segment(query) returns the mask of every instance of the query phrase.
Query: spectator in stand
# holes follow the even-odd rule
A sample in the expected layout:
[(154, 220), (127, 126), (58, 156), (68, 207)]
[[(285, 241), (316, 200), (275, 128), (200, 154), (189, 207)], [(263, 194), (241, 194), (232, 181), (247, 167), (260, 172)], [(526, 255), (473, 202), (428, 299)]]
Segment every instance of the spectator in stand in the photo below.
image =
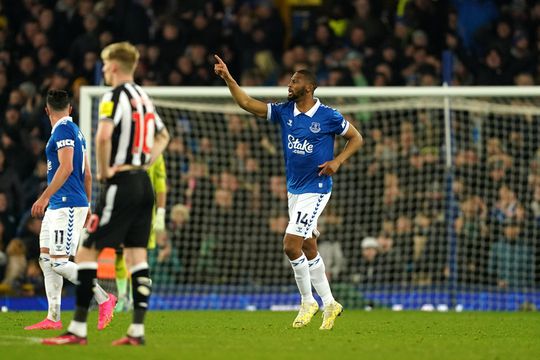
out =
[(161, 38), (158, 42), (160, 57), (160, 62), (162, 66), (168, 67), (172, 66), (177, 58), (184, 52), (186, 45), (186, 35), (184, 29), (177, 21), (172, 18), (170, 18), (165, 21), (161, 30)]
[(18, 220), (18, 215), (14, 212), (12, 204), (10, 204), (8, 196), (6, 192), (0, 192), (0, 219), (3, 224), (3, 235), (5, 240), (4, 245), (5, 245), (15, 236), (17, 228)]
[(7, 245), (5, 249), (5, 255), (7, 255), (4, 275), (0, 285), (8, 286), (8, 290), (20, 292), (20, 287), (24, 280), (27, 271), (26, 248), (23, 241), (18, 238), (13, 238)]
[(498, 288), (504, 290), (511, 289), (526, 289), (534, 287), (535, 268), (535, 255), (534, 250), (523, 234), (523, 223), (512, 219), (507, 219), (504, 224), (502, 236), (490, 247), (488, 270), (495, 284)]
[(190, 219), (190, 211), (188, 207), (182, 204), (176, 204), (171, 208), (170, 217), (170, 221), (167, 228), (171, 249), (178, 249), (179, 253), (178, 258), (180, 262), (180, 269), (175, 269), (176, 272), (179, 272), (178, 276), (181, 283), (189, 283), (195, 276), (195, 270), (196, 260), (199, 254), (200, 238), (197, 234), (193, 234)]
[(350, 277), (350, 281), (357, 284), (368, 286), (380, 285), (386, 281), (387, 269), (382, 268), (378, 260), (378, 251), (379, 245), (375, 237), (365, 237), (361, 242), (360, 246), (361, 248), (361, 254), (354, 254), (349, 269)]
[(71, 45), (70, 50), (70, 59), (76, 68), (84, 67), (84, 57), (86, 53), (93, 52), (97, 54), (100, 50), (99, 37), (98, 38), (99, 30), (99, 18), (92, 13), (85, 16), (83, 20), (83, 24), (85, 32), (77, 37)]
[(394, 242), (389, 233), (383, 231), (377, 238), (378, 246), (379, 244), (377, 257), (381, 267), (385, 272), (384, 282), (392, 284), (401, 284), (404, 279), (404, 265), (401, 256), (394, 248)]
[(476, 78), (476, 85), (509, 85), (511, 82), (511, 75), (508, 70), (503, 55), (499, 49), (492, 47), (487, 51), (478, 67)]
[(471, 195), (460, 203), (460, 213), (455, 223), (455, 230), (458, 237), (457, 260), (458, 280), (467, 284), (472, 284), (485, 283), (486, 279), (486, 269), (488, 246), (488, 238), (489, 232), (487, 224), (487, 208), (482, 199), (478, 196)]

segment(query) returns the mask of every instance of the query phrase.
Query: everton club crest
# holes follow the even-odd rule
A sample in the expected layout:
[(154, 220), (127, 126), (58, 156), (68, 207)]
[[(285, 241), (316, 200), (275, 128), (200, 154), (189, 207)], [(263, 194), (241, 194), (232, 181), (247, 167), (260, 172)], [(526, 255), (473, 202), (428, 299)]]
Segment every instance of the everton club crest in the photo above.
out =
[(311, 132), (316, 133), (320, 132), (321, 128), (320, 127), (320, 123), (316, 122), (312, 122), (311, 126), (310, 127)]

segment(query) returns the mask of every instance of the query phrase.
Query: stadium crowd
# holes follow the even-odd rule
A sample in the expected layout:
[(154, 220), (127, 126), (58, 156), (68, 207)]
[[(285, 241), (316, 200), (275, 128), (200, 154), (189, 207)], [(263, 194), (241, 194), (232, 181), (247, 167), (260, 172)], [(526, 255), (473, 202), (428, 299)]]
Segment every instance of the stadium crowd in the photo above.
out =
[[(0, 280), (5, 288), (23, 294), (41, 288), (41, 272), (38, 265), (40, 220), (29, 216), (29, 208), (46, 184), (47, 167), (43, 150), (51, 129), (44, 110), (43, 96), (51, 87), (72, 92), (75, 121), (81, 85), (101, 85), (99, 54), (103, 46), (124, 39), (136, 44), (142, 56), (135, 77), (141, 85), (199, 86), (222, 86), (222, 82), (212, 71), (212, 54), (219, 53), (242, 85), (286, 86), (295, 69), (308, 68), (316, 73), (320, 86), (440, 86), (443, 49), (453, 54), (453, 85), (534, 85), (540, 83), (540, 2), (523, 0), (503, 1), (489, 0), (453, 1), (405, 0), (397, 1), (351, 0), (305, 1), (314, 5), (292, 6), (286, 1), (254, 0), (159, 1), (145, 0), (0, 0)], [(385, 283), (427, 285), (443, 282), (455, 276), (461, 283), (527, 288), (540, 284), (538, 227), (540, 223), (540, 148), (537, 118), (499, 118), (479, 126), (469, 114), (456, 117), (455, 174), (452, 185), (455, 202), (446, 199), (441, 116), (428, 111), (413, 111), (391, 116), (383, 113), (367, 116), (349, 114), (367, 141), (366, 147), (337, 174), (335, 194), (320, 222), (326, 237), (321, 243), (331, 278), (362, 285)], [(290, 276), (290, 268), (282, 265), (281, 237), (288, 221), (285, 177), (282, 172), (279, 129), (241, 116), (227, 114), (211, 125), (177, 118), (170, 131), (173, 136), (166, 155), (169, 178), (169, 237), (173, 247), (165, 258), (153, 261), (157, 283), (275, 284)], [(456, 248), (447, 242), (449, 232), (456, 232)], [(448, 227), (447, 214), (456, 215)], [(256, 261), (250, 257), (263, 253)]]

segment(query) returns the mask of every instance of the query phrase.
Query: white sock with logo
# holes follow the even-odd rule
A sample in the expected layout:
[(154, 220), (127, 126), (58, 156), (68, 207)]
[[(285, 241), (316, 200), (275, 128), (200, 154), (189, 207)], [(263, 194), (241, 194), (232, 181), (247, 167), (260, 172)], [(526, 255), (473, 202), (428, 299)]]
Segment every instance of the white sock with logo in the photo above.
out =
[(311, 285), (310, 274), (307, 257), (303, 253), (299, 258), (294, 260), (290, 260), (290, 262), (294, 272), (295, 279), (301, 295), (303, 303), (312, 303), (316, 301), (313, 296)]
[(63, 284), (63, 277), (54, 271), (51, 265), (50, 254), (41, 253), (39, 259), (39, 264), (42, 270), (44, 277), (44, 282), (48, 304), (48, 312), (47, 319), (57, 322), (61, 320), (61, 295)]
[(318, 294), (321, 298), (325, 307), (335, 301), (331, 291), (330, 287), (325, 271), (325, 266), (322, 258), (318, 252), (316, 257), (308, 262), (310, 276), (311, 282)]
[(74, 284), (77, 284), (77, 276), (78, 270), (77, 265), (73, 262), (67, 260), (67, 257), (62, 259), (52, 259), (52, 268), (56, 273), (60, 275), (67, 280)]

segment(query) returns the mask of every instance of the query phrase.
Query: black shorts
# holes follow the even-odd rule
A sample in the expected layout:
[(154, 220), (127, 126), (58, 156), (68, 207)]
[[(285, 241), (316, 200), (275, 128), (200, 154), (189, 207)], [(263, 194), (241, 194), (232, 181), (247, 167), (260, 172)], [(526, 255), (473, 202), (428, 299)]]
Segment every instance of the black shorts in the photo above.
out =
[(100, 194), (89, 230), (88, 236), (83, 242), (83, 246), (100, 250), (104, 248), (117, 248), (122, 245), (127, 248), (139, 247), (147, 248), (151, 227), (154, 202), (154, 192), (147, 172), (143, 170), (130, 170), (117, 173), (110, 179), (106, 183)]

